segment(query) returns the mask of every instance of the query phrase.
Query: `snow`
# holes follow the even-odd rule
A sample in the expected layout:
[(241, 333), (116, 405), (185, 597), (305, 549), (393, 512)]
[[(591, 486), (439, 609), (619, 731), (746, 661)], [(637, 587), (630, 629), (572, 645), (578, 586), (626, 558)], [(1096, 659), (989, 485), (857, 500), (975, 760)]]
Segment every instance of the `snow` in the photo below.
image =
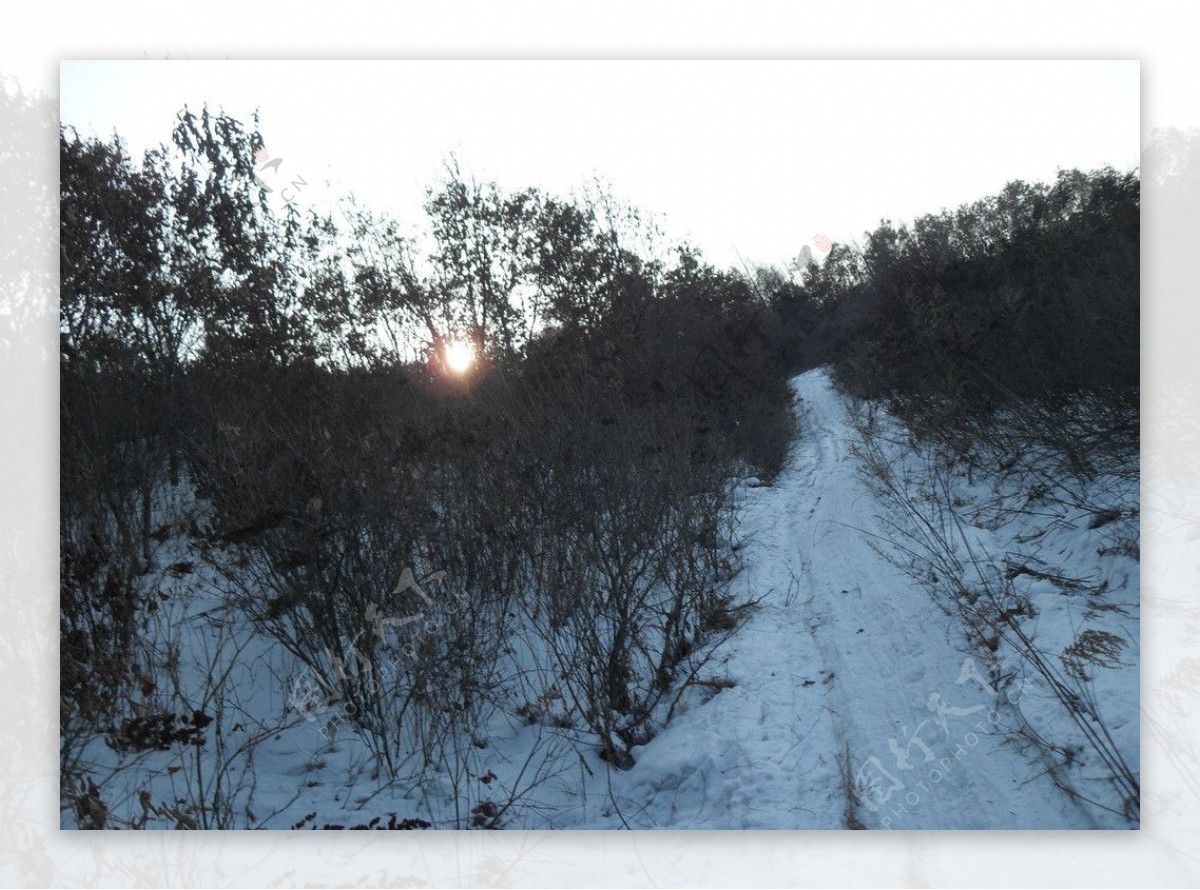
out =
[[(940, 608), (923, 585), (897, 569), (887, 543), (897, 517), (864, 480), (849, 407), (823, 368), (792, 380), (799, 431), (784, 468), (769, 484), (747, 478), (735, 490), (741, 534), (741, 569), (731, 588), (737, 602), (754, 602), (732, 638), (713, 651), (694, 683), (676, 691), (670, 720), (648, 744), (633, 749), (634, 767), (617, 771), (597, 756), (595, 740), (580, 731), (494, 714), (486, 747), (464, 745), (466, 772), (423, 784), (384, 781), (363, 743), (331, 711), (300, 714), (292, 707), (300, 665), (224, 610), (220, 580), (202, 572), (176, 580), (177, 592), (156, 617), (164, 645), (174, 636), (180, 657), (179, 682), (189, 700), (218, 718), (205, 749), (154, 753), (128, 768), (99, 741), (89, 752), (98, 774), (113, 771), (105, 793), (111, 807), (138, 813), (137, 790), (145, 788), (153, 801), (184, 801), (223, 774), (234, 825), (286, 829), (315, 813), (308, 824), (356, 825), (386, 814), (427, 819), (436, 827), (470, 824), (465, 814), (478, 801), (521, 795), (501, 824), (509, 828), (814, 829), (951, 829), (1131, 827), (1128, 820), (1067, 796), (1054, 782), (1045, 755), (1013, 738), (1012, 729), (1026, 719), (1048, 738), (1073, 742), (1078, 730), (1003, 646), (987, 657), (972, 648), (958, 619)], [(1117, 745), (1137, 770), (1137, 562), (1123, 556), (1100, 556), (1083, 516), (1037, 527), (1024, 515), (991, 528), (971, 528), (979, 547), (998, 554), (1031, 535), (1059, 555), (1075, 578), (1103, 575), (1120, 607), (1098, 616), (1134, 642), (1118, 666), (1093, 672)], [(1055, 653), (1074, 638), (1086, 599), (1029, 578), (1040, 616), (1033, 631)], [(156, 557), (163, 566), (191, 558), (186, 540), (174, 538)], [(229, 668), (223, 712), (216, 713), (214, 661)], [(982, 500), (991, 492), (963, 481), (962, 496)], [(1081, 752), (1078, 777), (1099, 781)], [(159, 812), (147, 827), (173, 827), (172, 818)], [(896, 445), (897, 466), (915, 457)], [(1001, 687), (997, 675), (1017, 674)]]
[[(966, 650), (963, 634), (916, 583), (901, 573), (871, 545), (885, 532), (876, 515), (882, 508), (863, 481), (852, 448), (858, 436), (825, 370), (815, 370), (793, 380), (800, 433), (785, 469), (771, 486), (746, 486), (741, 490), (743, 527), (750, 537), (737, 591), (744, 598), (766, 597), (738, 633), (721, 662), (723, 675), (737, 684), (680, 715), (637, 756), (639, 765), (617, 784), (632, 799), (645, 799), (644, 824), (667, 828), (888, 828), (893, 829), (1094, 828), (1097, 817), (1056, 789), (1039, 764), (1006, 740), (1010, 719), (988, 691), (988, 664)], [(1127, 685), (1136, 694), (1136, 673)], [(1136, 727), (1136, 697), (1130, 715)]]

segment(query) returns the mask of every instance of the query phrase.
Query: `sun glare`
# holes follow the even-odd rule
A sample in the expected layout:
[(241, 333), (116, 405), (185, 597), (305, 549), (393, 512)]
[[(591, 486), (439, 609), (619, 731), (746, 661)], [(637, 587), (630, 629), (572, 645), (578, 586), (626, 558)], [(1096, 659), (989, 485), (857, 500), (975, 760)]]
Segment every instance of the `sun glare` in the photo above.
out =
[(475, 360), (475, 353), (473, 345), (469, 341), (461, 340), (451, 340), (444, 346), (444, 356), (447, 367), (456, 374), (464, 374), (471, 368)]

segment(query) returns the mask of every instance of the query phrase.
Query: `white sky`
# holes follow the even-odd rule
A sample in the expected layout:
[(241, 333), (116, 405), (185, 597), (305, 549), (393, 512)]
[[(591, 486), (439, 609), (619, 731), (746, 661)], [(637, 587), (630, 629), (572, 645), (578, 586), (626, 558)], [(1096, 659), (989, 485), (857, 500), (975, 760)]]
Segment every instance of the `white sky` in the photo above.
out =
[(1139, 155), (1139, 62), (1123, 62), (577, 61), (347, 61), (69, 61), (61, 64), (61, 119), (85, 132), (107, 136), (115, 128), (135, 151), (168, 140), (176, 112), (186, 103), (197, 111), (204, 102), (246, 120), (259, 107), (266, 147), (284, 162), (278, 173), (314, 184), (299, 200), (321, 200), (324, 180), (335, 195), (353, 191), (367, 202), (416, 224), (425, 188), (439, 177), (443, 159), (452, 151), (473, 174), (513, 189), (532, 185), (563, 194), (598, 175), (618, 197), (659, 216), (668, 235), (691, 240), (718, 266), (747, 261), (785, 264), (820, 232), (835, 240), (855, 240), (885, 216), (899, 221), (992, 194), (1010, 179), (1051, 179), (1058, 167), (1134, 167)]

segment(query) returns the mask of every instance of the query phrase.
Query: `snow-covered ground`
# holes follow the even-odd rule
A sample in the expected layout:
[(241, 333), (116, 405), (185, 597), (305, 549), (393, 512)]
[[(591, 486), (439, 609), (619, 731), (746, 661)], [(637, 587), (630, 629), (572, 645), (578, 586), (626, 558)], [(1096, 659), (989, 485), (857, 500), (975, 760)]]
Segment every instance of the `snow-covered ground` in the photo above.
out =
[[(467, 752), (467, 775), (419, 786), (384, 782), (349, 725), (329, 725), (337, 710), (299, 715), (294, 708), (299, 665), (221, 609), (220, 585), (201, 573), (178, 578), (179, 596), (164, 602), (159, 626), (176, 628), (180, 680), (189, 700), (213, 717), (225, 741), (197, 750), (155, 752), (105, 785), (110, 809), (142, 813), (137, 791), (144, 788), (153, 807), (146, 827), (174, 827), (168, 808), (206, 794), (226, 803), (239, 827), (284, 828), (332, 823), (349, 827), (378, 818), (422, 818), (439, 827), (465, 823), (461, 796), (469, 785), (467, 810), (481, 800), (519, 798), (501, 824), (513, 828), (797, 828), (940, 829), (1129, 827), (1129, 821), (1069, 797), (1052, 780), (1044, 754), (1012, 738), (1018, 709), (1031, 706), (1042, 732), (1070, 734), (1071, 723), (1032, 682), (996, 686), (997, 658), (974, 651), (960, 622), (937, 606), (923, 585), (897, 569), (880, 543), (889, 509), (863, 480), (847, 405), (823, 369), (793, 380), (799, 431), (785, 468), (770, 484), (748, 479), (737, 487), (743, 566), (731, 589), (738, 601), (757, 601), (743, 623), (675, 702), (670, 722), (646, 745), (633, 749), (634, 767), (613, 771), (583, 734), (525, 722), (497, 712), (486, 745)], [(1118, 744), (1137, 769), (1137, 646), (1104, 676), (1102, 685)], [(1136, 561), (1113, 576), (1108, 590), (1137, 619)], [(202, 702), (198, 691), (215, 683), (212, 663), (229, 666), (223, 713), (214, 697)], [(99, 741), (90, 754), (110, 770), (118, 763)], [(178, 564), (188, 556), (160, 553), (160, 564)], [(1068, 604), (1059, 589), (1042, 592), (1068, 610)]]
[[(1010, 707), (1000, 708), (985, 659), (969, 651), (963, 629), (934, 604), (926, 590), (901, 572), (870, 545), (886, 532), (877, 518), (887, 510), (864, 484), (852, 448), (858, 436), (826, 371), (814, 370), (793, 380), (800, 431), (786, 468), (771, 485), (743, 488), (742, 518), (749, 541), (737, 591), (745, 598), (765, 597), (721, 658), (724, 677), (736, 684), (680, 716), (638, 755), (638, 766), (619, 780), (631, 798), (644, 800), (648, 825), (681, 828), (1093, 828), (1101, 824), (1092, 810), (1070, 800), (1045, 776), (1045, 765), (1009, 740), (1013, 692), (998, 693)], [(1136, 664), (1124, 677), (1136, 745)]]

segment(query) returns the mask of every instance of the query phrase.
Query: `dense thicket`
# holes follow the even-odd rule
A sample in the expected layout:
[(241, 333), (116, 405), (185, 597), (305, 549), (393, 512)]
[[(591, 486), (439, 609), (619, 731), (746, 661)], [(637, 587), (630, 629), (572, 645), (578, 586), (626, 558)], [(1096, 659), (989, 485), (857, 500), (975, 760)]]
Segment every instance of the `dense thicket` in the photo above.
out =
[[(62, 133), (62, 304), (61, 327), (63, 724), (64, 790), (95, 810), (81, 753), (89, 739), (123, 737), (131, 722), (195, 709), (195, 702), (169, 700), (152, 658), (135, 643), (154, 598), (145, 596), (156, 543), (181, 532), (160, 509), (171, 486), (189, 485), (212, 506), (198, 532), (239, 607), (337, 694), (383, 764), (393, 771), (415, 751), (432, 764), (477, 730), (489, 707), (513, 707), (500, 691), (537, 701), (556, 688), (567, 703), (557, 719), (591, 732), (614, 765), (627, 764), (627, 749), (653, 733), (651, 714), (705, 636), (729, 626), (726, 479), (739, 470), (770, 476), (781, 460), (790, 434), (784, 372), (773, 352), (773, 316), (743, 277), (717, 271), (686, 247), (658, 250), (651, 227), (601, 194), (569, 200), (473, 182), (452, 165), (428, 198), (423, 230), (410, 234), (398, 221), (349, 201), (329, 214), (273, 199), (255, 175), (259, 133), (223, 115), (181, 113), (171, 144), (134, 160), (120, 143)], [(416, 564), (433, 568), (439, 581), (438, 632), (413, 641), (377, 633), (380, 620), (424, 608), (403, 585)], [(445, 346), (470, 341), (479, 360), (465, 373), (448, 367)], [(381, 687), (379, 663), (405, 646), (408, 656)], [(518, 645), (539, 670), (504, 662)]]
[(846, 388), (862, 396), (884, 396), (941, 416), (971, 416), (1020, 399), (1063, 401), (1081, 393), (1103, 394), (1112, 404), (1136, 407), (1139, 379), (1139, 180), (1137, 175), (1105, 169), (1093, 172), (1062, 171), (1053, 184), (1010, 183), (1000, 194), (897, 227), (884, 220), (860, 246), (835, 245), (822, 266), (810, 265), (800, 284), (778, 286), (773, 296), (786, 330), (788, 360), (798, 367), (833, 361)]

